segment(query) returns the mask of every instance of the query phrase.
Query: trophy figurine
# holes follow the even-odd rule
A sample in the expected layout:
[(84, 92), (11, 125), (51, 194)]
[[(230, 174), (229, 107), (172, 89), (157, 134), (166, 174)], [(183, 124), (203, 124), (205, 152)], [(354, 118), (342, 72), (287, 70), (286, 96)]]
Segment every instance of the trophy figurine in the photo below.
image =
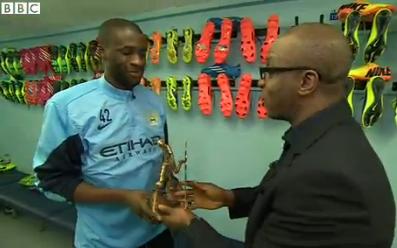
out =
[[(151, 201), (151, 207), (153, 212), (157, 213), (158, 206), (161, 200), (166, 200), (168, 205), (175, 206), (180, 204), (174, 200), (171, 195), (171, 191), (178, 189), (184, 189), (184, 187), (180, 184), (177, 175), (184, 166), (185, 174), (185, 181), (186, 179), (187, 153), (187, 144), (185, 141), (185, 156), (183, 160), (179, 160), (176, 164), (172, 149), (162, 138), (158, 142), (159, 147), (163, 150), (163, 160), (160, 173), (159, 179), (155, 185), (155, 189)], [(187, 208), (188, 204), (187, 197), (185, 194), (184, 207)]]

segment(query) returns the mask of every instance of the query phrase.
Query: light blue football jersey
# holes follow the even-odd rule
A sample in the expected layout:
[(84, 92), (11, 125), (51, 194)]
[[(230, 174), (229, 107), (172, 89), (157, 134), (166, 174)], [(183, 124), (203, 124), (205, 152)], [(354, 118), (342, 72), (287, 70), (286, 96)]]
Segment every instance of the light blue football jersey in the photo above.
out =
[[(162, 160), (162, 151), (157, 145), (157, 141), (162, 138), (166, 138), (166, 124), (165, 111), (160, 98), (150, 90), (140, 85), (135, 86), (131, 91), (115, 88), (102, 77), (76, 86), (56, 94), (50, 99), (45, 108), (43, 125), (33, 163), (36, 172), (40, 180), (40, 185), (43, 189), (60, 195), (70, 200), (77, 185), (82, 181), (101, 188), (124, 189), (152, 191), (158, 178)], [(151, 224), (141, 219), (127, 206), (111, 204), (87, 204), (75, 203), (78, 215), (75, 232), (75, 244), (77, 248), (117, 248), (136, 247), (145, 243), (165, 230), (164, 226)]]

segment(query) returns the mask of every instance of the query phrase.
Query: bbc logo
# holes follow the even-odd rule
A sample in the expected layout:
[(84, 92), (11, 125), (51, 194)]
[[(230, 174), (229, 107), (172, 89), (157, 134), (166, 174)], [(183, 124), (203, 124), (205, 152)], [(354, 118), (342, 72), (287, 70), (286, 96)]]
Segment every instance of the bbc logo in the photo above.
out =
[(0, 13), (3, 15), (35, 15), (40, 14), (40, 2), (1, 2), (1, 11)]

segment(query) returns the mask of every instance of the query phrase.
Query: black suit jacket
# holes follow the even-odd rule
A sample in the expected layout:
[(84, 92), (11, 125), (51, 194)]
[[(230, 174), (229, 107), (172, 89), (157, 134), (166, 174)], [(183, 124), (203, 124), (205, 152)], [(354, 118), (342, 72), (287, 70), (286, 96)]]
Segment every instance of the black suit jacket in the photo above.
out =
[[(395, 205), (390, 185), (382, 164), (380, 160), (372, 148), (361, 128), (352, 117), (346, 101), (342, 101), (319, 113), (286, 132), (285, 139), (286, 148), (279, 160), (271, 164), (270, 168), (260, 184), (256, 187), (235, 189), (235, 206), (229, 210), (231, 218), (248, 217), (245, 239), (245, 247), (262, 248), (317, 247), (326, 248), (390, 248), (393, 240), (395, 220)], [(189, 247), (224, 248), (233, 246), (203, 220), (196, 220), (184, 233), (190, 242)]]

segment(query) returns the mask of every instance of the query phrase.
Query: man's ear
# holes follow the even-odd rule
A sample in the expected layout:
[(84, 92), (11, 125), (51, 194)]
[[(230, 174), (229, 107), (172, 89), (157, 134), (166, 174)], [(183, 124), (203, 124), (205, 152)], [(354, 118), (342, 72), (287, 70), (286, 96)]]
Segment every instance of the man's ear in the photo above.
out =
[(298, 94), (302, 96), (312, 94), (317, 88), (319, 84), (319, 77), (317, 72), (309, 70), (307, 71), (305, 71), (299, 86), (298, 90)]

